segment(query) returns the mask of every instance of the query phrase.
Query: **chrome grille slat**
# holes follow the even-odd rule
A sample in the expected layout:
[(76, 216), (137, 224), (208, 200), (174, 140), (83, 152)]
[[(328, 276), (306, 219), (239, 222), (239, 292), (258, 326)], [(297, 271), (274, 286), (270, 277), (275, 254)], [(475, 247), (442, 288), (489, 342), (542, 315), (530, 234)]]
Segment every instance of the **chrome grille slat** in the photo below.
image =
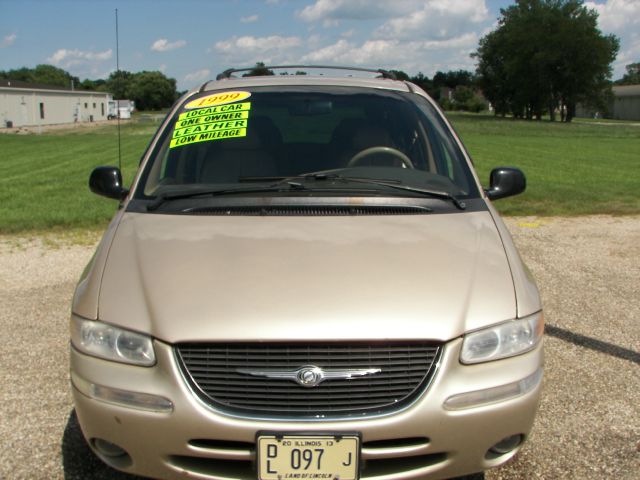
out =
[[(302, 417), (317, 415), (352, 415), (382, 412), (402, 408), (425, 389), (433, 376), (440, 351), (439, 344), (424, 342), (394, 342), (390, 343), (354, 344), (333, 343), (321, 344), (181, 344), (176, 346), (178, 363), (199, 396), (210, 405), (230, 412), (249, 416), (273, 414), (277, 416)], [(306, 388), (290, 380), (274, 379), (237, 373), (237, 369), (260, 371), (279, 370), (294, 371), (309, 364), (328, 370), (380, 368), (381, 372), (373, 375), (347, 379), (326, 380), (314, 388)]]
[[(423, 365), (409, 365), (405, 368), (393, 367), (387, 368), (385, 371), (389, 374), (399, 373), (402, 374), (406, 374), (410, 372), (422, 372), (424, 369)], [(211, 371), (201, 367), (190, 369), (192, 374), (198, 372), (200, 372), (205, 375), (211, 375), (215, 376), (217, 375), (224, 376), (228, 373), (219, 370)], [(326, 368), (336, 369), (347, 368), (365, 368), (363, 364), (358, 364), (351, 366), (346, 366), (329, 364), (323, 366)], [(262, 369), (283, 369), (290, 368), (290, 365), (279, 365), (263, 364)], [(246, 365), (230, 365), (229, 367), (234, 369), (240, 367), (246, 369)], [(373, 367), (378, 367), (377, 363), (370, 365)], [(297, 366), (302, 367), (303, 363)], [(303, 364), (308, 366), (308, 363)]]
[[(263, 392), (267, 389), (276, 391), (279, 390), (290, 391), (292, 383), (290, 382), (274, 384), (264, 384), (246, 387), (246, 384), (236, 383), (227, 383), (224, 387), (220, 387), (219, 381), (209, 380), (200, 381), (201, 386), (208, 386), (210, 391), (231, 392), (241, 391), (249, 393), (256, 393)], [(356, 393), (361, 390), (368, 392), (380, 391), (391, 388), (395, 385), (401, 387), (407, 383), (401, 379), (378, 382), (370, 382), (365, 385), (359, 386), (346, 383), (339, 384), (335, 381), (331, 388), (332, 391), (338, 393), (347, 392)]]
[(303, 361), (326, 361), (334, 365), (353, 365), (358, 363), (366, 365), (371, 365), (377, 361), (384, 362), (387, 364), (395, 364), (402, 365), (414, 363), (420, 363), (425, 360), (431, 360), (434, 356), (428, 356), (424, 356), (407, 358), (408, 359), (398, 358), (355, 358), (351, 360), (337, 361), (323, 357), (315, 357), (307, 356), (298, 358), (294, 357), (290, 357), (287, 361), (275, 361), (268, 359), (260, 358), (248, 359), (245, 361), (231, 361), (222, 357), (215, 357), (194, 359), (187, 356), (183, 357), (195, 366), (199, 365), (210, 366), (212, 361), (218, 361), (223, 362), (227, 365), (243, 366), (252, 362), (259, 362), (273, 366), (289, 366), (292, 360)]

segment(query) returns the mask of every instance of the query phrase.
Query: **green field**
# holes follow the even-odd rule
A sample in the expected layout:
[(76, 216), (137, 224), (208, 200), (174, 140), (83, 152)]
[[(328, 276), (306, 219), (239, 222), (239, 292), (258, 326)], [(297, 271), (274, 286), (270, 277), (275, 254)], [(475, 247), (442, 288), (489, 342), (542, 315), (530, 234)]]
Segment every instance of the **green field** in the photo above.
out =
[[(89, 174), (96, 165), (118, 165), (118, 146), (115, 126), (109, 126), (59, 131), (43, 134), (0, 134), (0, 149), (3, 153), (0, 162), (0, 232), (6, 233), (61, 228), (103, 228), (117, 208), (117, 202), (93, 195), (88, 188)], [(157, 126), (150, 122), (127, 124), (123, 122), (121, 144), (123, 173), (126, 184), (133, 177), (139, 160)]]
[(572, 124), (521, 121), (465, 114), (454, 114), (449, 116), (474, 160), (478, 173), (483, 184), (487, 184), (490, 170), (497, 166), (517, 166), (526, 173), (528, 184), (527, 192), (519, 196), (498, 201), (496, 205), (503, 214), (514, 215), (538, 215), (633, 214), (640, 213), (640, 125), (621, 122), (601, 124), (577, 119)]
[[(621, 123), (602, 125), (592, 122), (579, 122), (568, 124), (517, 121), (477, 115), (451, 114), (450, 118), (474, 159), (481, 179), (486, 185), (490, 169), (496, 166), (518, 166), (524, 170), (528, 179), (528, 191), (520, 196), (495, 202), (503, 213), (513, 215), (575, 215), (605, 213), (618, 214), (640, 214), (640, 127)], [(117, 203), (94, 195), (87, 188), (89, 172), (97, 165), (117, 165), (117, 141), (115, 125), (57, 131), (41, 134), (0, 134), (0, 232), (5, 233), (94, 228), (103, 228), (115, 210)], [(152, 120), (122, 124), (123, 170), (126, 184), (133, 177), (139, 160), (157, 126)]]

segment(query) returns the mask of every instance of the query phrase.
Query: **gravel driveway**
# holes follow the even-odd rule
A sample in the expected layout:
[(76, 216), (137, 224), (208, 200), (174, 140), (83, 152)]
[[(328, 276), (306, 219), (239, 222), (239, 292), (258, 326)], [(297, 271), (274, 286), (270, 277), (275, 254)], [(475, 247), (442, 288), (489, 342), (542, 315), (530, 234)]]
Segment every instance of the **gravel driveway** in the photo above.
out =
[[(514, 461), (487, 474), (487, 479), (597, 479), (638, 480), (640, 474), (640, 217), (597, 217), (532, 219), (528, 218), (508, 219), (508, 224), (523, 257), (536, 276), (544, 298), (547, 326), (545, 387), (539, 415), (530, 441)], [(92, 246), (65, 245), (54, 237), (38, 238), (0, 237), (0, 337), (2, 360), (0, 367), (1, 396), (0, 413), (0, 479), (115, 479), (134, 478), (107, 470), (88, 451), (82, 441), (73, 415), (68, 376), (68, 318), (70, 301), (76, 280), (94, 250)]]

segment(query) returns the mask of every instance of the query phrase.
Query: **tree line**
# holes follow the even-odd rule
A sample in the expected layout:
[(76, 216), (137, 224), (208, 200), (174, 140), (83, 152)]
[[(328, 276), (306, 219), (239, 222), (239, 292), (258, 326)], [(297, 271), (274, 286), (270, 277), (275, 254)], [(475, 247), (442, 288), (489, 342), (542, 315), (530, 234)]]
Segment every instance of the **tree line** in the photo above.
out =
[[(412, 76), (401, 70), (389, 70), (397, 79), (403, 81), (410, 81), (423, 89), (446, 110), (459, 110), (479, 112), (488, 108), (488, 104), (479, 91), (477, 76), (470, 71), (460, 70), (443, 72), (438, 71), (431, 79), (420, 72), (416, 75)], [(272, 76), (276, 73), (267, 67), (264, 62), (258, 62), (242, 77), (263, 76)], [(306, 75), (307, 72), (298, 70), (291, 75)], [(286, 71), (278, 74), (285, 76), (290, 74)]]
[[(604, 35), (597, 27), (598, 13), (584, 5), (583, 0), (516, 0), (514, 4), (500, 11), (497, 27), (480, 39), (478, 48), (471, 56), (477, 60), (477, 71), (438, 72), (431, 80), (419, 74), (411, 78), (403, 72), (393, 71), (400, 79), (409, 80), (421, 86), (446, 109), (452, 108), (474, 111), (482, 108), (484, 98), (491, 104), (495, 114), (520, 118), (540, 120), (544, 114), (552, 120), (571, 121), (579, 104), (596, 111), (606, 113), (612, 100), (612, 85), (640, 84), (640, 62), (627, 65), (624, 77), (612, 83), (612, 65), (619, 50), (619, 39), (614, 35)], [(453, 98), (442, 98), (443, 86), (453, 90)]]
[(547, 113), (553, 122), (559, 113), (561, 121), (570, 122), (575, 115), (578, 103), (603, 111), (608, 104), (611, 93), (611, 66), (619, 51), (619, 39), (613, 35), (604, 35), (597, 27), (598, 12), (586, 7), (581, 0), (517, 0), (515, 4), (501, 10), (497, 28), (481, 39), (477, 50), (473, 55), (478, 61), (477, 73), (480, 87), (495, 109), (496, 113), (529, 119), (539, 119)]
[[(619, 51), (620, 41), (615, 35), (604, 35), (598, 28), (598, 12), (584, 5), (583, 0), (515, 0), (514, 4), (501, 10), (496, 28), (480, 39), (478, 48), (472, 55), (478, 64), (475, 73), (463, 70), (436, 73), (431, 79), (420, 73), (412, 77), (402, 71), (391, 71), (401, 80), (409, 80), (423, 88), (446, 109), (482, 111), (489, 103), (497, 115), (539, 120), (546, 114), (554, 122), (557, 118), (568, 123), (574, 118), (578, 105), (606, 114), (612, 100), (612, 84), (640, 84), (640, 62), (627, 65), (627, 72), (622, 79), (612, 82), (612, 65)], [(259, 63), (250, 74), (266, 75), (264, 64)]]
[[(425, 90), (446, 110), (452, 109), (479, 112), (491, 106), (496, 114), (528, 119), (540, 119), (547, 114), (552, 121), (559, 117), (561, 121), (570, 122), (575, 115), (577, 106), (581, 104), (591, 109), (605, 113), (612, 98), (611, 84), (640, 84), (640, 62), (627, 65), (626, 74), (615, 82), (611, 81), (613, 63), (619, 50), (619, 39), (614, 35), (604, 35), (597, 27), (598, 13), (584, 5), (583, 0), (515, 0), (514, 4), (501, 10), (496, 28), (480, 39), (478, 48), (472, 55), (478, 64), (475, 72), (460, 70), (444, 72), (438, 71), (431, 79), (421, 73), (411, 76), (401, 70), (392, 70), (398, 79), (411, 81)], [(112, 92), (116, 99), (127, 98), (135, 100), (137, 107), (142, 110), (167, 108), (178, 98), (175, 79), (168, 78), (160, 72), (112, 72), (107, 79), (81, 81), (62, 69), (49, 65), (39, 65), (32, 69), (26, 68), (0, 72), (0, 79), (11, 79), (85, 89)], [(274, 75), (263, 63), (259, 62), (245, 76)], [(298, 70), (295, 75), (306, 73)]]
[(82, 81), (68, 72), (55, 66), (42, 64), (32, 68), (23, 67), (23, 68), (5, 71), (0, 71), (0, 79), (7, 80), (21, 81), (29, 83), (56, 86), (81, 90), (103, 91), (112, 93), (115, 99), (130, 99), (135, 101), (136, 108), (140, 110), (160, 110), (171, 106), (180, 95), (176, 88), (176, 80), (168, 77), (158, 71), (143, 71), (134, 73), (122, 70), (111, 73), (108, 78), (95, 80), (87, 79)]

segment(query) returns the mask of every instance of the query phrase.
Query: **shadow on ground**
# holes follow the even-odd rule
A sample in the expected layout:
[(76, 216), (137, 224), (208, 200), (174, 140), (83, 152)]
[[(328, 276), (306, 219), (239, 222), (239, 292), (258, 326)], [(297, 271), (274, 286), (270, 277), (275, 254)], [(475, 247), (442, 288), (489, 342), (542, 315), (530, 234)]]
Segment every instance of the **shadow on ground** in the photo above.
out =
[(73, 409), (69, 416), (63, 435), (61, 449), (62, 447), (62, 460), (65, 480), (146, 480), (142, 477), (139, 477), (123, 473), (115, 470), (109, 467), (100, 460), (96, 456), (89, 448), (82, 434), (75, 411)]

